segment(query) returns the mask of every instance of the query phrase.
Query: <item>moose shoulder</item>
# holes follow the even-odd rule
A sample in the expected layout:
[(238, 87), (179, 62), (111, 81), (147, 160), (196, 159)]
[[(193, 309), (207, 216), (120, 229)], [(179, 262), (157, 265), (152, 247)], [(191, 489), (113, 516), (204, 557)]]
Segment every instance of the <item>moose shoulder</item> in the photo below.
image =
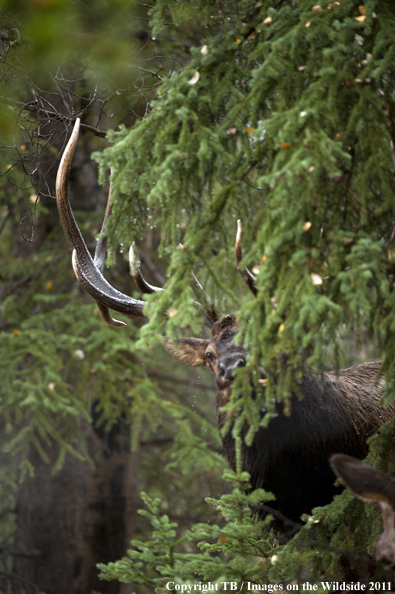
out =
[[(251, 486), (273, 492), (277, 500), (270, 503), (275, 515), (274, 528), (281, 532), (288, 532), (287, 520), (297, 523), (302, 513), (310, 513), (313, 507), (326, 505), (341, 488), (334, 486), (334, 477), (328, 463), (329, 455), (340, 452), (359, 458), (365, 457), (368, 451), (366, 440), (395, 414), (395, 403), (387, 409), (379, 404), (383, 382), (380, 376), (380, 362), (362, 364), (339, 372), (316, 375), (305, 373), (298, 387), (304, 398), (293, 394), (291, 402), (291, 415), (286, 417), (281, 402), (276, 405), (277, 417), (271, 420), (267, 428), (260, 428), (251, 446), (243, 445), (243, 468), (251, 474)], [(73, 265), (76, 276), (82, 286), (96, 301), (103, 319), (110, 325), (120, 326), (125, 324), (111, 318), (110, 309), (132, 316), (145, 317), (144, 311), (145, 303), (122, 294), (107, 283), (102, 274), (106, 251), (105, 239), (98, 242), (94, 259), (90, 255), (73, 216), (68, 196), (68, 180), (72, 157), (78, 138), (79, 122), (78, 119), (65, 151), (58, 171), (56, 188), (58, 208), (65, 233), (73, 252)], [(214, 372), (217, 389), (216, 403), (219, 429), (223, 427), (225, 419), (222, 406), (228, 402), (235, 370), (246, 363), (246, 351), (233, 340), (237, 330), (235, 317), (230, 314), (219, 319), (211, 305), (206, 311), (206, 323), (211, 329), (211, 339), (186, 338), (176, 342), (165, 339), (165, 348), (183, 364), (191, 366), (205, 365)], [(142, 292), (149, 293), (162, 289), (149, 285), (142, 276), (138, 264), (133, 260), (133, 274), (137, 285)], [(231, 467), (235, 466), (235, 448), (231, 434), (222, 436), (225, 454)], [(239, 271), (252, 292), (256, 294), (255, 279), (248, 269)], [(241, 260), (241, 225), (234, 246), (238, 268)], [(198, 281), (194, 279), (197, 291), (207, 300)], [(107, 206), (102, 232), (111, 212)], [(263, 518), (267, 512), (262, 507), (258, 513)]]

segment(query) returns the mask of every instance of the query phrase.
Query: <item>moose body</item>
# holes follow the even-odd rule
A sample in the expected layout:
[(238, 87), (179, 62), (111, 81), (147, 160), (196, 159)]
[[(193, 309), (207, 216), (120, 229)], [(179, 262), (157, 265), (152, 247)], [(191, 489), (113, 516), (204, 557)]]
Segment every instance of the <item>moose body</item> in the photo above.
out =
[[(380, 427), (395, 414), (395, 405), (385, 408), (379, 404), (384, 381), (380, 374), (381, 361), (361, 364), (335, 373), (313, 374), (304, 374), (298, 386), (299, 394), (293, 394), (291, 401), (291, 415), (284, 414), (284, 405), (280, 402), (276, 404), (276, 417), (270, 421), (268, 427), (258, 429), (251, 446), (243, 445), (243, 470), (249, 472), (253, 489), (262, 488), (273, 493), (277, 500), (268, 502), (276, 517), (272, 525), (277, 532), (287, 532), (290, 528), (286, 521), (298, 522), (302, 513), (311, 513), (312, 508), (329, 504), (334, 495), (342, 492), (342, 487), (336, 485), (328, 460), (332, 454), (340, 452), (363, 459), (368, 453), (367, 438), (377, 432)], [(184, 339), (177, 345), (168, 343), (167, 348), (181, 362), (188, 365), (206, 365), (214, 372), (217, 386), (216, 406), (219, 430), (223, 428), (226, 416), (222, 409), (229, 401), (233, 376), (236, 368), (245, 365), (246, 353), (242, 346), (234, 345), (233, 338), (237, 331), (235, 316), (226, 316), (211, 326), (212, 340)], [(235, 445), (230, 432), (222, 437), (224, 452), (230, 466), (235, 469)], [(267, 505), (256, 511), (258, 516), (263, 519), (268, 514)]]
[[(286, 417), (282, 403), (276, 403), (277, 417), (273, 418), (267, 427), (258, 430), (251, 447), (243, 445), (243, 469), (250, 473), (252, 486), (272, 492), (277, 500), (269, 502), (269, 506), (293, 522), (298, 522), (302, 513), (311, 513), (312, 508), (330, 503), (334, 495), (339, 494), (343, 488), (335, 485), (333, 473), (328, 464), (331, 453), (342, 452), (362, 459), (368, 454), (367, 438), (377, 432), (381, 425), (395, 413), (394, 408), (386, 409), (377, 403), (381, 395), (379, 387), (375, 382), (380, 369), (380, 363), (367, 363), (341, 371), (337, 374), (304, 375), (299, 385), (303, 399), (294, 394), (291, 401), (291, 414)], [(234, 467), (234, 444), (231, 435), (226, 435), (223, 439), (224, 450), (229, 463)], [(281, 532), (290, 528), (279, 517), (274, 521), (273, 527)], [(220, 411), (218, 416), (220, 427), (225, 421)], [(261, 511), (258, 516), (264, 517), (267, 512)]]
[[(298, 522), (302, 513), (310, 513), (313, 508), (327, 504), (341, 488), (334, 485), (334, 476), (327, 461), (331, 454), (342, 452), (358, 458), (364, 458), (368, 451), (366, 440), (395, 414), (395, 404), (386, 409), (379, 402), (384, 381), (380, 376), (380, 362), (362, 364), (336, 373), (305, 374), (298, 386), (298, 393), (291, 397), (291, 416), (285, 415), (282, 403), (276, 405), (277, 416), (271, 420), (267, 428), (259, 428), (251, 446), (243, 445), (243, 470), (250, 472), (252, 488), (262, 488), (273, 493), (277, 499), (269, 504), (276, 517), (272, 526), (279, 532), (288, 532), (287, 520)], [(132, 316), (145, 317), (145, 303), (122, 294), (107, 283), (102, 274), (106, 250), (105, 238), (98, 241), (94, 259), (90, 256), (72, 213), (68, 197), (68, 180), (72, 157), (78, 138), (79, 120), (65, 150), (58, 172), (56, 189), (58, 208), (65, 233), (73, 252), (73, 265), (76, 276), (84, 289), (97, 301), (101, 315), (107, 324), (114, 326), (125, 325), (111, 317), (110, 309)], [(165, 340), (165, 348), (182, 363), (191, 366), (205, 365), (214, 372), (217, 388), (216, 405), (219, 429), (224, 428), (225, 416), (222, 407), (229, 401), (234, 373), (237, 368), (246, 364), (246, 351), (233, 341), (237, 329), (235, 317), (230, 314), (219, 319), (212, 307), (206, 310), (206, 323), (211, 329), (212, 339), (186, 338), (177, 341)], [(229, 432), (222, 437), (225, 455), (231, 467), (235, 468), (235, 443)], [(135, 261), (130, 261), (136, 283), (142, 292), (150, 293), (158, 289), (146, 283)], [(252, 292), (257, 294), (253, 275), (246, 269), (241, 273)], [(240, 225), (235, 248), (237, 266), (241, 260)], [(260, 517), (265, 517), (267, 511), (262, 506), (257, 512)], [(111, 210), (108, 206), (102, 229), (102, 233)], [(199, 291), (203, 291), (198, 281), (194, 279)]]

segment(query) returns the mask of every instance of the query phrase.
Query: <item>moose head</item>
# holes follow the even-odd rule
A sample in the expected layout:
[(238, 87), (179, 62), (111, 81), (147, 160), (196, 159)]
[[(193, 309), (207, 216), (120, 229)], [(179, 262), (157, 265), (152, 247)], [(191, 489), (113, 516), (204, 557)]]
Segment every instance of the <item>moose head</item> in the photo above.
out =
[[(69, 174), (73, 155), (78, 140), (80, 121), (77, 119), (71, 136), (63, 155), (57, 175), (56, 186), (57, 204), (63, 228), (72, 251), (72, 261), (75, 274), (82, 287), (96, 300), (101, 315), (106, 323), (112, 326), (124, 326), (124, 322), (114, 319), (110, 313), (111, 309), (129, 316), (146, 317), (144, 313), (145, 302), (134, 299), (118, 291), (108, 283), (102, 274), (106, 255), (106, 237), (101, 237), (97, 243), (94, 258), (90, 254), (73, 215), (68, 195)], [(246, 365), (246, 353), (244, 349), (233, 342), (233, 338), (238, 331), (234, 315), (226, 315), (219, 319), (214, 307), (210, 304), (205, 311), (205, 323), (211, 330), (211, 340), (192, 338), (185, 338), (175, 342), (166, 338), (164, 344), (166, 349), (183, 364), (189, 366), (206, 366), (213, 371), (218, 389), (229, 391), (229, 387), (233, 379), (236, 368)], [(129, 254), (134, 280), (142, 293), (151, 293), (164, 290), (160, 287), (154, 287), (145, 281), (135, 251), (132, 245)], [(235, 246), (236, 263), (238, 267), (242, 258), (241, 243), (242, 226), (239, 220)], [(253, 292), (256, 293), (254, 276), (246, 269), (240, 273)], [(110, 200), (113, 186), (110, 184), (109, 198), (101, 231), (103, 235), (111, 210)], [(193, 277), (192, 281), (195, 288), (207, 302), (208, 299), (197, 279)]]

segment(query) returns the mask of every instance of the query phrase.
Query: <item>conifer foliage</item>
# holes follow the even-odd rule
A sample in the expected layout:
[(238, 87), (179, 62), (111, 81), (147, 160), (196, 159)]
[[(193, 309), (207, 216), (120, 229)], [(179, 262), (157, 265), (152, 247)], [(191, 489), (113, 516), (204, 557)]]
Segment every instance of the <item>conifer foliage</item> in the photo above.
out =
[[(143, 499), (148, 510), (140, 510), (140, 514), (148, 518), (152, 527), (152, 540), (143, 542), (139, 541), (132, 541), (133, 550), (128, 552), (129, 557), (107, 566), (100, 565), (102, 579), (118, 579), (122, 582), (133, 583), (153, 587), (159, 592), (177, 589), (186, 584), (192, 587), (210, 583), (212, 588), (224, 589), (223, 582), (236, 584), (260, 582), (266, 562), (266, 553), (273, 548), (262, 536), (262, 523), (256, 523), (251, 516), (251, 507), (264, 499), (271, 499), (270, 495), (259, 489), (249, 493), (248, 473), (241, 472), (241, 444), (239, 438), (238, 445), (239, 460), (237, 473), (227, 470), (223, 476), (235, 486), (231, 494), (222, 496), (220, 500), (208, 499), (208, 503), (215, 506), (226, 519), (226, 526), (212, 525), (202, 523), (196, 524), (181, 537), (177, 537), (177, 524), (169, 522), (168, 516), (159, 514), (159, 499), (153, 500), (143, 493)], [(183, 544), (197, 542), (199, 549), (189, 552)], [(217, 553), (225, 553), (225, 557)]]
[[(383, 368), (388, 382), (384, 399), (392, 400), (395, 377), (394, 354), (394, 160), (394, 95), (395, 9), (390, 2), (346, 0), (316, 3), (304, 0), (237, 4), (236, 15), (227, 3), (194, 3), (193, 11), (202, 14), (205, 24), (220, 20), (223, 24), (193, 50), (193, 58), (179, 75), (163, 82), (151, 113), (139, 126), (110, 135), (114, 145), (96, 157), (104, 171), (111, 165), (114, 169), (114, 210), (110, 234), (112, 241), (130, 242), (143, 229), (149, 215), (161, 229), (161, 253), (170, 257), (166, 291), (151, 298), (150, 321), (143, 331), (143, 340), (149, 343), (164, 329), (171, 336), (188, 323), (196, 330), (197, 323), (189, 286), (193, 268), (221, 309), (236, 309), (250, 358), (246, 369), (238, 375), (227, 413), (235, 435), (246, 418), (252, 427), (247, 437), (249, 441), (260, 423), (269, 422), (272, 398), (286, 399), (304, 363), (319, 369), (354, 362), (343, 349), (345, 329), (352, 331), (358, 346), (365, 340), (384, 360)], [(362, 542), (372, 554), (372, 541), (380, 531), (370, 509), (345, 494), (307, 523), (299, 536), (278, 555), (269, 575), (286, 583), (325, 575), (338, 579), (347, 564), (354, 568)], [(242, 218), (245, 229), (244, 263), (257, 274), (258, 296), (253, 301), (234, 287), (232, 253), (237, 218)], [(248, 397), (248, 390), (240, 389), (257, 363), (264, 365), (270, 379), (253, 404)], [(391, 471), (388, 453), (394, 435), (389, 427), (375, 443), (375, 463)], [(162, 29), (167, 4), (159, 1), (151, 11), (155, 34)], [(192, 8), (181, 3), (173, 12), (173, 18), (181, 22)], [(290, 362), (285, 371), (278, 355), (285, 352)], [(140, 554), (132, 553), (132, 559), (144, 559), (143, 547)], [(261, 419), (259, 409), (270, 411)], [(122, 575), (111, 569), (106, 575)], [(219, 545), (225, 555), (231, 551)], [(355, 523), (359, 531), (356, 545)], [(169, 320), (164, 313), (173, 310)]]
[[(383, 354), (389, 379), (394, 372), (390, 328), (392, 307), (393, 175), (393, 96), (394, 16), (390, 4), (369, 2), (363, 5), (347, 0), (338, 3), (266, 2), (255, 7), (238, 3), (240, 15), (213, 37), (204, 40), (180, 75), (163, 82), (152, 112), (139, 126), (110, 135), (115, 144), (96, 157), (104, 170), (114, 166), (114, 212), (110, 234), (126, 244), (145, 225), (148, 215), (161, 230), (163, 253), (171, 255), (167, 291), (154, 298), (155, 307), (145, 334), (147, 339), (160, 328), (159, 321), (170, 304), (179, 312), (168, 323), (167, 332), (183, 325), (190, 316), (189, 273), (193, 267), (217, 299), (227, 298), (227, 309), (240, 307), (239, 296), (228, 279), (237, 218), (242, 218), (245, 228), (245, 263), (257, 271), (258, 299), (243, 304), (240, 316), (252, 362), (258, 362), (273, 370), (275, 356), (284, 351), (295, 361), (300, 353), (307, 363), (321, 368), (328, 345), (338, 345), (339, 331), (344, 323), (358, 333), (369, 327)], [(153, 11), (153, 22), (158, 30), (164, 5), (158, 2)], [(267, 396), (273, 395), (269, 384)]]
[[(202, 441), (202, 431), (212, 433), (212, 426), (189, 411), (185, 420), (183, 406), (162, 393), (163, 387), (148, 379), (143, 365), (153, 366), (146, 349), (158, 343), (165, 332), (169, 337), (201, 332), (202, 315), (197, 311), (190, 281), (193, 270), (219, 310), (236, 313), (249, 356), (246, 367), (236, 374), (225, 430), (232, 428), (240, 455), (239, 431), (247, 420), (250, 429), (245, 439), (250, 443), (257, 428), (270, 422), (275, 399), (287, 401), (304, 364), (322, 370), (357, 363), (359, 350), (382, 358), (387, 385), (383, 399), (392, 401), (395, 387), (395, 186), (394, 173), (395, 105), (395, 9), (391, 0), (263, 0), (259, 2), (168, 2), (157, 0), (148, 11), (153, 38), (189, 25), (202, 32), (201, 45), (191, 48), (192, 58), (179, 73), (162, 79), (147, 116), (131, 128), (121, 127), (107, 135), (112, 145), (97, 156), (103, 182), (110, 166), (113, 170), (113, 208), (108, 227), (110, 264), (114, 262), (117, 249), (143, 236), (147, 228), (160, 235), (159, 257), (168, 264), (166, 290), (147, 297), (149, 320), (137, 336), (138, 328), (118, 331), (116, 340), (107, 328), (96, 333), (90, 305), (83, 309), (67, 305), (59, 322), (48, 314), (65, 296), (38, 295), (43, 315), (34, 315), (3, 341), (4, 356), (17, 373), (7, 374), (0, 392), (6, 428), (11, 434), (11, 421), (24, 421), (6, 448), (16, 453), (24, 471), (30, 471), (27, 447), (32, 444), (46, 458), (42, 442), (56, 441), (62, 446), (56, 467), (60, 467), (67, 453), (87, 458), (75, 433), (75, 419), (87, 418), (85, 397), (90, 385), (96, 385), (101, 421), (110, 427), (121, 417), (131, 423), (137, 433), (173, 423), (178, 429), (168, 466), (189, 477), (191, 461), (201, 473), (204, 466), (217, 471), (221, 463)], [(226, 478), (234, 483), (233, 493), (209, 501), (221, 512), (217, 525), (199, 523), (185, 530), (165, 514), (155, 493), (144, 496), (146, 517), (153, 526), (152, 536), (133, 540), (130, 554), (118, 562), (99, 565), (103, 579), (132, 583), (143, 593), (149, 588), (166, 591), (166, 584), (236, 581), (244, 591), (249, 583), (299, 584), (307, 580), (338, 579), (347, 569), (354, 578), (364, 554), (372, 554), (381, 528), (378, 510), (346, 493), (305, 520), (305, 526), (289, 544), (278, 548), (251, 516), (250, 508), (270, 498), (270, 494), (248, 491), (248, 476), (242, 472), (239, 455), (236, 472), (227, 471)], [(371, 463), (395, 476), (393, 460), (394, 424), (390, 423), (372, 440)], [(237, 275), (233, 253), (237, 218), (244, 226), (243, 263), (256, 274), (258, 295), (253, 299)], [(257, 364), (265, 366), (268, 379), (266, 387), (258, 383), (254, 402), (248, 395)], [(393, 581), (393, 573), (373, 564), (373, 574), (382, 581)], [(2, 306), (12, 321), (20, 320), (11, 297)], [(103, 351), (102, 362), (94, 362), (97, 348)], [(58, 334), (56, 339), (47, 335), (48, 324)], [(110, 367), (117, 371), (116, 383), (111, 379)], [(32, 413), (25, 416), (18, 411), (19, 406)], [(40, 353), (33, 349), (34, 343), (42, 345)]]

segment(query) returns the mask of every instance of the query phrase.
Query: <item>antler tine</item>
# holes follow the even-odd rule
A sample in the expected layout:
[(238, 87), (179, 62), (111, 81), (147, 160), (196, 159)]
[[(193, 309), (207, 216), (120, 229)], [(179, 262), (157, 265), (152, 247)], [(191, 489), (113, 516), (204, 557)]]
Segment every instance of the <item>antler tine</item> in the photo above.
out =
[[(95, 252), (94, 261), (95, 265), (102, 273), (103, 271), (106, 257), (107, 237), (102, 235), (105, 233), (107, 222), (111, 214), (112, 208), (111, 200), (113, 191), (113, 181), (112, 183), (113, 168), (111, 168), (110, 177), (109, 193), (106, 208), (105, 214), (102, 225), (101, 232), (102, 237), (100, 237), (97, 243)], [(141, 292), (149, 294), (155, 292), (164, 290), (162, 288), (156, 287), (149, 284), (144, 278), (141, 272), (139, 258), (137, 248), (135, 248), (135, 243), (134, 241), (129, 251), (129, 258), (130, 270), (137, 286)]]
[[(218, 316), (213, 302), (209, 296), (204, 290), (202, 286), (192, 270), (191, 273), (193, 282), (191, 286), (197, 298), (200, 301), (204, 303), (205, 311), (205, 320), (206, 324), (210, 327), (218, 320)], [(200, 302), (196, 302), (197, 305), (200, 306)]]
[[(56, 195), (58, 210), (65, 235), (73, 252), (73, 267), (77, 278), (83, 288), (97, 301), (100, 313), (107, 324), (115, 326), (121, 326), (126, 324), (112, 318), (110, 313), (109, 308), (132, 317), (146, 317), (143, 312), (145, 302), (133, 299), (117, 290), (106, 281), (101, 272), (104, 264), (106, 247), (106, 241), (100, 242), (96, 249), (95, 262), (91, 257), (74, 217), (68, 195), (68, 183), (72, 159), (78, 139), (80, 123), (80, 119), (77, 119), (72, 133), (61, 160), (56, 181)], [(102, 229), (105, 227), (111, 208), (108, 204)]]
[(254, 275), (249, 271), (247, 267), (244, 267), (244, 271), (240, 269), (239, 265), (242, 259), (242, 250), (241, 246), (242, 232), (242, 221), (238, 219), (237, 224), (237, 231), (235, 243), (235, 257), (237, 269), (242, 278), (245, 283), (249, 288), (256, 298), (257, 294), (256, 279)]
[(113, 173), (113, 169), (111, 166), (110, 173), (110, 177), (109, 190), (106, 208), (104, 217), (100, 233), (102, 235), (98, 240), (96, 245), (94, 258), (94, 262), (99, 271), (103, 273), (107, 252), (107, 237), (104, 235), (107, 223), (112, 211), (112, 207), (111, 200), (113, 192), (113, 183), (112, 179)]
[(135, 242), (133, 242), (129, 250), (129, 258), (130, 272), (133, 277), (138, 288), (141, 292), (147, 294), (151, 294), (155, 292), (163, 291), (163, 288), (154, 286), (149, 284), (145, 279), (142, 274), (140, 266), (141, 264), (139, 256)]
[[(141, 265), (137, 248), (134, 241), (129, 250), (129, 256), (130, 272), (134, 279), (137, 286), (142, 293), (151, 294), (158, 291), (162, 291), (165, 289), (151, 285), (146, 281), (142, 274), (140, 266)], [(214, 305), (209, 297), (205, 292), (203, 288), (192, 271), (192, 276), (193, 282), (191, 286), (197, 298), (205, 304), (205, 314), (206, 322), (210, 327), (218, 320), (218, 316), (215, 310)], [(200, 308), (200, 302), (194, 302)]]

